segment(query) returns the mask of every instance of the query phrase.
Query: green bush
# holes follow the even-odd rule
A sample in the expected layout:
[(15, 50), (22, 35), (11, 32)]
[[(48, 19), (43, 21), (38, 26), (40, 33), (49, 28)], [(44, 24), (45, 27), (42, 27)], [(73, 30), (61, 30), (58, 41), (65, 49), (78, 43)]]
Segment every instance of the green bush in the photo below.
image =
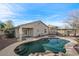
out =
[(5, 33), (6, 37), (9, 38), (14, 38), (15, 36), (15, 31), (10, 30), (6, 30)]

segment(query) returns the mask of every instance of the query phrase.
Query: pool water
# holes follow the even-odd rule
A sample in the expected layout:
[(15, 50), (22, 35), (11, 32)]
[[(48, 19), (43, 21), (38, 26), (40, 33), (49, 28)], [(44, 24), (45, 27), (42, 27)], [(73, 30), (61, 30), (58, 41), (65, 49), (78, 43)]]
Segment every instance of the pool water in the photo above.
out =
[(16, 54), (17, 54), (21, 56), (27, 56), (31, 53), (42, 52), (46, 52), (44, 51), (48, 50), (54, 53), (62, 52), (65, 53), (66, 51), (64, 47), (65, 44), (69, 42), (69, 41), (57, 38), (43, 38), (41, 39), (36, 41), (25, 43), (22, 44), (15, 48), (15, 50), (14, 50)]

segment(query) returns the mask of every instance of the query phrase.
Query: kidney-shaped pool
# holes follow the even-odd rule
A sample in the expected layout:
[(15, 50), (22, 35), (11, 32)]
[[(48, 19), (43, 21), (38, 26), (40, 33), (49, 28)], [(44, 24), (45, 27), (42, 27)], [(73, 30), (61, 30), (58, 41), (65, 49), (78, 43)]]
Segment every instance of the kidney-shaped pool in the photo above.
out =
[(26, 43), (24, 43), (16, 47), (14, 51), (15, 53), (21, 56), (27, 56), (32, 53), (39, 53), (40, 52), (41, 53), (46, 51), (47, 50), (52, 51), (50, 52), (57, 53), (61, 52), (65, 53), (66, 51), (65, 47), (64, 49), (65, 44), (69, 42), (69, 41), (63, 39), (57, 38), (43, 38), (39, 40)]

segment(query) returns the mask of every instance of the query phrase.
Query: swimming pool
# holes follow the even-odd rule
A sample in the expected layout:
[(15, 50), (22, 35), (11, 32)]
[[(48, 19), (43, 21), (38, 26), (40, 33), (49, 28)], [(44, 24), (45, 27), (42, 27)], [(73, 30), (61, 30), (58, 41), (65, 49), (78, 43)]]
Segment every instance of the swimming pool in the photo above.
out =
[(69, 41), (63, 39), (55, 38), (43, 38), (41, 39), (36, 41), (25, 43), (22, 44), (15, 48), (15, 50), (14, 50), (16, 54), (20, 55), (21, 56), (27, 56), (31, 53), (34, 53), (39, 52), (37, 53), (41, 52), (41, 53), (46, 51), (47, 50), (48, 50), (54, 53), (62, 52), (65, 53), (66, 51), (64, 47), (65, 44), (69, 42)]

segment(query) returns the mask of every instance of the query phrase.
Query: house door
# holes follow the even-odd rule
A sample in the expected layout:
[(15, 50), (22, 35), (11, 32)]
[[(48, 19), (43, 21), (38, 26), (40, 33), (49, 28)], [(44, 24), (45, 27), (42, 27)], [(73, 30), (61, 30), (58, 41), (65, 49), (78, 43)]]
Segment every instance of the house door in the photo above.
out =
[(23, 36), (29, 37), (33, 36), (33, 28), (23, 28)]

